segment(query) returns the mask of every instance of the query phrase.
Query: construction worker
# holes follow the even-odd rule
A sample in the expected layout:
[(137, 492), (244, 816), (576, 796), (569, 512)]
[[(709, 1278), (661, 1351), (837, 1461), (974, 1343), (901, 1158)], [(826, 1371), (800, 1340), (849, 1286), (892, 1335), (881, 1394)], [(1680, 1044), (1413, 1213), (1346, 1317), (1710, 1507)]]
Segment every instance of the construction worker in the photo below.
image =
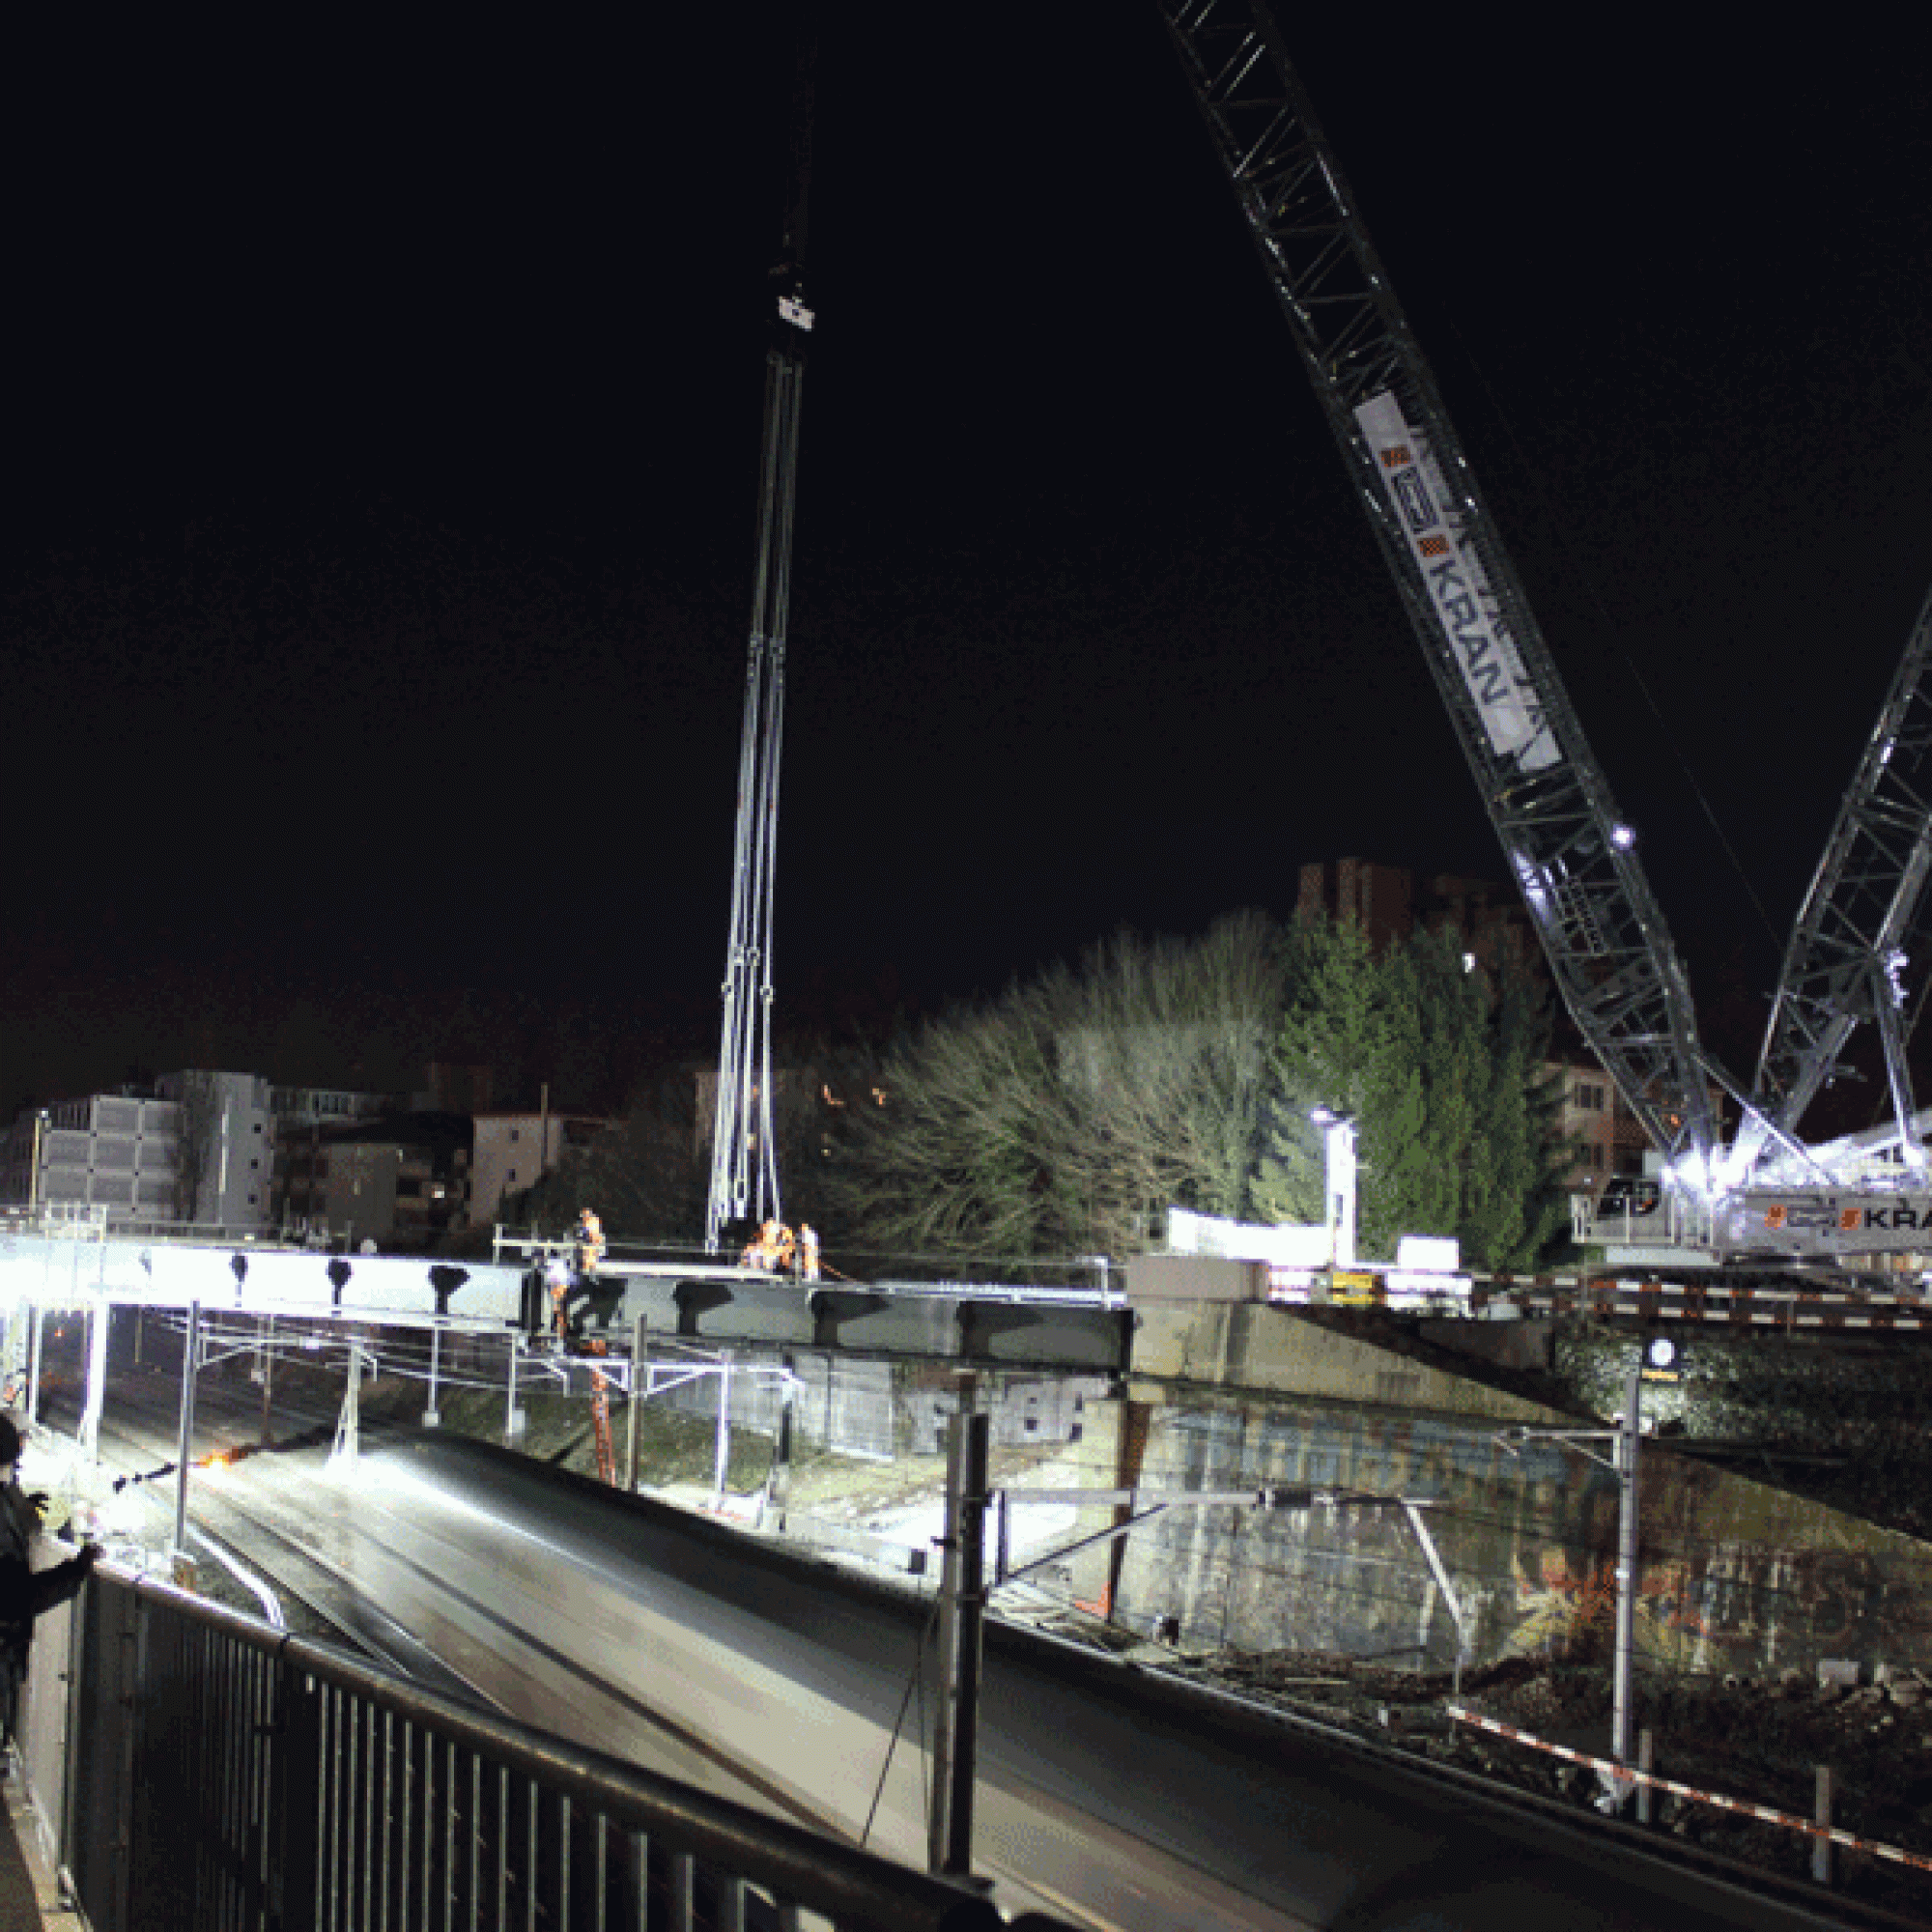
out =
[(781, 1265), (781, 1259), (789, 1240), (789, 1233), (774, 1218), (763, 1222), (758, 1234), (745, 1250), (741, 1259), (741, 1264), (755, 1271), (769, 1273), (776, 1271)]
[(797, 1272), (800, 1279), (813, 1281), (820, 1279), (819, 1238), (810, 1224), (801, 1223), (798, 1233), (797, 1251)]
[(785, 1224), (774, 1222), (769, 1224), (773, 1236), (773, 1248), (769, 1265), (773, 1273), (786, 1273), (790, 1271), (796, 1250), (796, 1242), (792, 1230)]
[(544, 1272), (553, 1306), (553, 1332), (561, 1344), (569, 1339), (570, 1327), (566, 1307), (568, 1296), (575, 1279), (570, 1261), (560, 1254), (552, 1254), (544, 1265)]
[(574, 1260), (577, 1272), (582, 1278), (593, 1274), (602, 1261), (607, 1246), (600, 1219), (588, 1207), (581, 1208), (575, 1233), (575, 1247)]

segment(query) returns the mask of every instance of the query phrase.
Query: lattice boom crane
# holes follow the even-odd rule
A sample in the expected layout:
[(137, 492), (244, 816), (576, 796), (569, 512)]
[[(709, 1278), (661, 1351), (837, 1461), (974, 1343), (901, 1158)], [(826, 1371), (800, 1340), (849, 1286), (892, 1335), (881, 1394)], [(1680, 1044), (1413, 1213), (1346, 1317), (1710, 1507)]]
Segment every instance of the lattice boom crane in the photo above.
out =
[[(1397, 586), (1573, 1019), (1663, 1157), (1667, 1188), (1650, 1188), (1645, 1232), (1684, 1236), (1683, 1199), (1697, 1203), (1690, 1237), (1714, 1252), (1826, 1256), (1932, 1245), (1932, 1192), (1909, 1199), (1872, 1161), (1902, 1148), (1904, 1181), (1924, 1184), (1923, 1121), (1914, 1114), (1903, 1045), (1928, 975), (1909, 968), (1932, 867), (1931, 698), (1918, 690), (1932, 648), (1932, 600), (1927, 603), (1793, 932), (1755, 1085), (1747, 1091), (1700, 1043), (1687, 978), (1635, 852), (1635, 838), (1596, 761), (1413, 334), (1263, 0), (1158, 0), (1187, 79)], [(1803, 1109), (1835, 1069), (1851, 1031), (1867, 1016), (1878, 1022), (1898, 1119), (1895, 1131), (1811, 1151), (1794, 1137)], [(1722, 1146), (1714, 1091), (1735, 1100), (1743, 1122), (1735, 1147)]]
[(1634, 850), (1634, 840), (1588, 744), (1437, 393), (1437, 387), (1267, 13), (1258, 0), (1162, 0), (1162, 10), (1223, 165), (1429, 663), (1571, 1014), (1658, 1147), (1672, 1156), (1715, 1157), (1719, 1137), (1711, 1081), (1736, 1089), (1700, 1046), (1687, 980)]

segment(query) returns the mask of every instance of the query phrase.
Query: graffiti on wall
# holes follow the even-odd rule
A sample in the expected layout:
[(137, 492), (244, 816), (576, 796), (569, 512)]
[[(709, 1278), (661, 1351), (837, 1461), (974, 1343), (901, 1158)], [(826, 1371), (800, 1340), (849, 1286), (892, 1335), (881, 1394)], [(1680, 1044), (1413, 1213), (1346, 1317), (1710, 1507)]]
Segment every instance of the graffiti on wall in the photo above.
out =
[[(1475, 1633), (1477, 1658), (1546, 1654), (1578, 1661), (1608, 1656), (1614, 1640), (1618, 1492), (1613, 1473), (1549, 1443), (1518, 1457), (1499, 1449), (1493, 1431), (1458, 1422), (1279, 1402), (1246, 1410), (1155, 1410), (1147, 1480), (1201, 1489), (1281, 1482), (1426, 1496), (1436, 1504), (1430, 1520)], [(1667, 1669), (1755, 1674), (1839, 1656), (1932, 1666), (1932, 1548), (1707, 1464), (1661, 1455), (1645, 1460), (1635, 1643), (1639, 1658)], [(1313, 1510), (1290, 1517), (1194, 1512), (1127, 1552), (1119, 1607), (1177, 1618), (1206, 1638), (1258, 1649), (1318, 1645), (1367, 1652), (1404, 1646), (1442, 1662), (1454, 1652), (1455, 1633), (1399, 1517)]]

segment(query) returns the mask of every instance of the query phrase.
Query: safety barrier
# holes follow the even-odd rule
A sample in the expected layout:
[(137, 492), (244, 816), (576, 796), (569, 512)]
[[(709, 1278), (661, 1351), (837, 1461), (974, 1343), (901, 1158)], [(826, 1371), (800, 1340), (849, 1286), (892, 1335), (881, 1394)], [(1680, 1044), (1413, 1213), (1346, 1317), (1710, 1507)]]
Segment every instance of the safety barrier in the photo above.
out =
[(1846, 1831), (1748, 1801), (1696, 1788), (1611, 1759), (1601, 1758), (1552, 1742), (1453, 1702), (1445, 1707), (1454, 1719), (1634, 1784), (1637, 1784), (1761, 1822), (1779, 1826), (1827, 1842), (1918, 1869), (1932, 1871), (1932, 1859), (1879, 1841), (1862, 1838)]
[[(836, 1928), (838, 1932), (995, 1932), (1008, 1922), (977, 1890), (913, 1870), (388, 1676), (331, 1647), (290, 1636), (216, 1605), (103, 1565), (74, 1605), (43, 1618), (19, 1740), (43, 1848), (96, 1932), (364, 1932), (364, 1928), (599, 1928), (599, 1932)], [(1011, 1932), (1067, 1932), (1054, 1920), (1029, 1914)]]
[(1598, 1276), (1591, 1279), (1476, 1277), (1471, 1312), (1492, 1318), (1506, 1311), (1523, 1317), (1585, 1314), (1647, 1323), (1667, 1321), (1761, 1328), (1827, 1330), (1932, 1329), (1932, 1301), (1922, 1294), (1852, 1292), (1726, 1283)]

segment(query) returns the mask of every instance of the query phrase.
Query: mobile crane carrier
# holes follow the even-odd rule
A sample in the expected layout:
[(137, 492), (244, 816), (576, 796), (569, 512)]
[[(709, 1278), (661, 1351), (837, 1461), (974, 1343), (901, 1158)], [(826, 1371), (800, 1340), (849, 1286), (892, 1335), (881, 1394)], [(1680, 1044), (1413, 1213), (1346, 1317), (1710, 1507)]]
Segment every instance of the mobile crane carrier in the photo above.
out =
[[(1924, 1140), (1932, 1116), (1916, 1109), (1904, 1051), (1929, 978), (1920, 951), (1932, 836), (1927, 791), (1932, 717), (1921, 684), (1932, 642), (1932, 598), (1923, 607), (1788, 941), (1754, 1082), (1747, 1088), (1700, 1041), (1688, 980), (1636, 852), (1636, 837), (1598, 765), (1421, 351), (1264, 0), (1158, 0), (1183, 69), (1460, 741), (1570, 1015), (1657, 1149), (1655, 1178), (1609, 1192), (1595, 1231), (1612, 1261), (1831, 1265), (1932, 1249), (1932, 1186)], [(1802, 1117), (1864, 1022), (1876, 1028), (1888, 1073), (1892, 1120), (1881, 1129), (1814, 1147), (1797, 1138)], [(1741, 1125), (1725, 1144), (1719, 1095), (1735, 1103)]]

